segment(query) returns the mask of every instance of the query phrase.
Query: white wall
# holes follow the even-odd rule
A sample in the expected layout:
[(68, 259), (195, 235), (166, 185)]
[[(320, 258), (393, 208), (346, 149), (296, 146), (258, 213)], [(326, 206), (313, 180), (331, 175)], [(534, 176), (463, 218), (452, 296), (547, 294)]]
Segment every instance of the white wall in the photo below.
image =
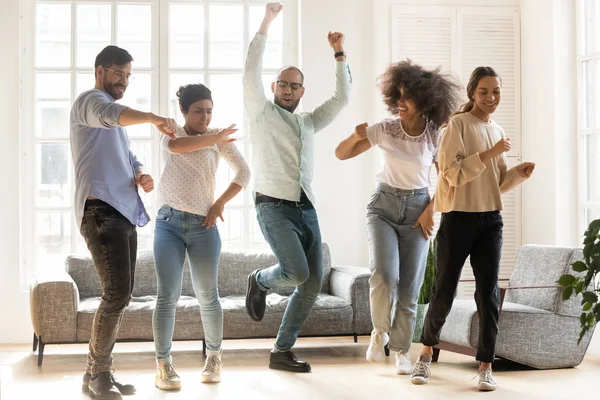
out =
[(522, 55), (523, 159), (536, 162), (535, 176), (523, 186), (523, 243), (571, 245), (580, 244), (577, 222), (577, 153), (576, 108), (577, 96), (575, 43), (575, 2), (571, 0), (521, 0)]
[(345, 34), (345, 49), (353, 80), (351, 102), (331, 125), (318, 134), (315, 146), (315, 164), (314, 187), (323, 239), (330, 244), (333, 264), (348, 264), (368, 266), (368, 253), (366, 233), (366, 205), (373, 185), (376, 151), (370, 151), (353, 160), (339, 161), (334, 154), (337, 144), (351, 133), (356, 125), (366, 121), (373, 123), (371, 90), (375, 80), (372, 68), (372, 9), (369, 1), (359, 0), (301, 0), (301, 66), (305, 75), (306, 92), (303, 102), (304, 110), (311, 110), (333, 94), (334, 62), (333, 52), (327, 41), (327, 31), (339, 31)]
[(4, 124), (4, 128), (0, 130), (0, 171), (2, 171), (2, 195), (0, 199), (0, 249), (1, 258), (0, 269), (0, 343), (11, 342), (27, 342), (33, 337), (30, 323), (28, 293), (20, 291), (19, 242), (19, 152), (19, 44), (17, 39), (19, 30), (19, 1), (3, 0), (1, 5), (0, 20), (0, 47), (3, 51), (3, 57), (0, 63), (0, 119)]

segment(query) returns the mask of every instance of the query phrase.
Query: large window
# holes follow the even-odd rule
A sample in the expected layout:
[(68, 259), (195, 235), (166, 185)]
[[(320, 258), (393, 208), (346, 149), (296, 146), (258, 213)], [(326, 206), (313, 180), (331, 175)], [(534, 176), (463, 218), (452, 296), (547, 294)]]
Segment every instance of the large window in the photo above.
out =
[[(25, 0), (26, 38), (23, 51), (24, 68), (23, 103), (23, 183), (22, 198), (24, 203), (23, 250), (24, 271), (22, 282), (26, 286), (33, 272), (63, 266), (66, 255), (88, 251), (74, 221), (73, 206), (74, 180), (69, 141), (69, 115), (71, 104), (80, 93), (94, 86), (94, 60), (98, 52), (108, 44), (115, 44), (128, 50), (134, 58), (133, 77), (121, 103), (142, 110), (173, 117), (183, 124), (175, 93), (181, 84), (202, 82), (211, 88), (214, 102), (213, 127), (225, 127), (235, 122), (239, 128), (237, 146), (250, 164), (250, 150), (242, 99), (242, 75), (246, 50), (264, 15), (264, 2), (241, 0), (217, 1), (164, 0), (92, 1), (87, 0), (67, 1)], [(224, 248), (264, 248), (265, 244), (257, 224), (249, 188), (230, 202), (219, 226)], [(264, 62), (265, 90), (270, 91), (269, 84), (280, 65), (295, 63), (295, 6), (293, 1), (287, 1), (283, 15), (271, 26)], [(159, 134), (153, 126), (146, 124), (127, 128), (133, 151), (158, 183), (163, 163), (158, 143)], [(217, 193), (222, 193), (234, 175), (223, 161), (218, 170)], [(139, 249), (151, 248), (154, 224), (138, 229)], [(151, 216), (157, 211), (155, 190), (152, 194), (142, 194), (142, 198)]]
[(579, 113), (579, 125), (580, 195), (580, 221), (583, 225), (578, 231), (582, 232), (592, 220), (600, 218), (600, 0), (579, 0), (578, 39)]

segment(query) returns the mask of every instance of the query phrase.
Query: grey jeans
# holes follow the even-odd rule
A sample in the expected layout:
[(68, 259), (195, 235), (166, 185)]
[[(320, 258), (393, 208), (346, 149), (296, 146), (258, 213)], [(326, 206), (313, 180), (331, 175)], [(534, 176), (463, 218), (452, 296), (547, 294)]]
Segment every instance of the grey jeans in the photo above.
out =
[(372, 321), (374, 328), (390, 334), (389, 348), (393, 351), (406, 353), (410, 348), (415, 325), (418, 295), (423, 281), (428, 251), (429, 242), (424, 236), (420, 227), (412, 228), (431, 200), (427, 188), (412, 190), (398, 189), (383, 183), (379, 183), (372, 196), (367, 208), (367, 230), (369, 243), (370, 267), (372, 274), (370, 280), (370, 301)]

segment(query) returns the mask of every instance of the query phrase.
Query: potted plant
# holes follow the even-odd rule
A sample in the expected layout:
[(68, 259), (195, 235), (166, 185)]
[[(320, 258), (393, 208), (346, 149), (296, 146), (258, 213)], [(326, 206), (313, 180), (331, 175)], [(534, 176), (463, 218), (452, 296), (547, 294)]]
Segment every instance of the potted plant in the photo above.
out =
[(600, 303), (598, 298), (600, 294), (600, 282), (598, 279), (600, 276), (600, 219), (596, 219), (589, 224), (584, 236), (583, 261), (577, 261), (572, 264), (572, 270), (578, 273), (574, 275), (568, 274), (562, 275), (557, 282), (560, 285), (564, 288), (563, 295), (563, 300), (567, 300), (573, 296), (582, 293), (582, 312), (580, 316), (581, 329), (578, 344), (584, 336), (600, 319)]
[(426, 306), (430, 301), (433, 294), (436, 272), (437, 252), (436, 254), (437, 240), (435, 237), (430, 243), (427, 259), (424, 279), (420, 291), (417, 307), (417, 312), (415, 328), (412, 339), (413, 343), (418, 343), (420, 341), (425, 315)]

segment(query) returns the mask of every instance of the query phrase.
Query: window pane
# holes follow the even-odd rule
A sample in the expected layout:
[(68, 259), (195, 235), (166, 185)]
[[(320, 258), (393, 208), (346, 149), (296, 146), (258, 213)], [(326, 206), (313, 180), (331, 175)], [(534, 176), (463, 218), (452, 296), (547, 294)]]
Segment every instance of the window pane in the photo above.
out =
[[(147, 141), (132, 141), (130, 145), (130, 149), (140, 162), (144, 165), (144, 169), (146, 173), (151, 173), (154, 180), (155, 190), (156, 190), (158, 185), (158, 181), (160, 177), (153, 174), (152, 146), (151, 142)], [(153, 206), (152, 197), (152, 192), (146, 194), (141, 187), (138, 187), (138, 192), (142, 200), (147, 208)]]
[(85, 91), (89, 90), (94, 88), (95, 84), (95, 78), (93, 73), (82, 73), (77, 75), (76, 91), (78, 96)]
[(122, 47), (130, 53), (134, 60), (134, 68), (133, 72), (135, 75), (135, 67), (151, 67), (152, 61), (151, 57), (152, 53), (151, 48), (152, 32), (151, 28), (152, 24), (152, 9), (150, 5), (119, 5), (117, 8), (117, 40), (118, 46)]
[(277, 77), (275, 73), (270, 73), (272, 74), (263, 74), (262, 79), (264, 90), (265, 95), (268, 100), (273, 101), (274, 97), (272, 96), (274, 96), (273, 92), (271, 88), (271, 84), (275, 81)]
[(254, 208), (250, 211), (252, 212), (251, 219), (252, 228), (251, 237), (251, 241), (256, 243), (260, 243), (265, 242), (264, 237), (257, 219), (256, 212)]
[(65, 212), (38, 212), (36, 216), (36, 254), (37, 258), (36, 263), (37, 267), (46, 271), (50, 269), (63, 269), (66, 256), (71, 253), (71, 234), (72, 230), (71, 221), (71, 211)]
[(238, 74), (214, 74), (210, 76), (210, 88), (212, 92), (213, 103), (214, 105), (211, 126), (218, 128), (225, 128), (234, 123), (239, 130), (236, 132), (235, 137), (244, 137), (243, 127), (243, 118), (244, 114), (243, 105), (243, 94), (242, 75)]
[(68, 143), (41, 143), (36, 146), (37, 163), (36, 195), (36, 204), (39, 206), (65, 206), (72, 204), (72, 195), (70, 173), (70, 152)]
[(79, 4), (77, 7), (77, 66), (93, 67), (96, 56), (102, 49), (111, 43), (111, 5), (83, 5)]
[[(152, 92), (152, 83), (151, 74), (147, 73), (136, 73), (135, 78), (130, 83), (126, 90), (123, 98), (119, 102), (134, 109), (142, 111), (150, 112), (152, 108), (151, 98)], [(150, 136), (152, 130), (150, 124), (138, 124), (136, 125), (131, 125), (126, 128), (129, 136), (133, 137), (146, 136)]]
[(599, 175), (600, 167), (600, 135), (594, 134), (596, 135), (589, 135), (585, 136), (586, 160), (586, 190), (586, 198), (588, 202), (600, 202), (600, 179)]
[(204, 65), (204, 7), (200, 5), (171, 5), (169, 9), (169, 65), (172, 67), (183, 67), (202, 68)]
[(176, 94), (180, 86), (195, 83), (204, 83), (204, 74), (184, 74), (170, 73), (169, 92), (169, 116), (176, 119), (179, 125), (183, 126), (185, 123), (183, 116), (180, 110), (178, 98)]
[(593, 221), (597, 219), (600, 219), (600, 208), (588, 208), (584, 210), (585, 218), (585, 228)]
[(36, 136), (51, 137), (69, 137), (69, 116), (71, 104), (70, 97), (70, 91), (71, 83), (69, 74), (54, 74), (38, 73), (36, 76), (36, 112), (35, 125)]
[(223, 247), (237, 247), (241, 246), (243, 227), (242, 221), (243, 221), (242, 215), (243, 211), (241, 210), (226, 210), (223, 214), (224, 222), (219, 219), (217, 224), (222, 241)]
[(235, 5), (219, 5), (215, 6), (210, 6), (209, 24), (210, 51), (209, 55), (211, 67), (241, 68), (243, 60), (243, 7)]
[(41, 67), (69, 67), (71, 64), (71, 8), (70, 4), (38, 4), (36, 8), (36, 66)]
[(600, 106), (598, 99), (600, 80), (600, 70), (598, 67), (598, 60), (589, 60), (583, 62), (583, 90), (584, 94), (583, 113), (583, 122), (584, 128), (592, 128), (600, 126), (600, 112), (598, 111)]
[[(272, 23), (269, 29), (269, 34), (265, 49), (263, 60), (263, 68), (279, 68), (282, 66), (283, 54), (283, 9), (277, 18)], [(249, 17), (248, 36), (251, 40), (255, 35), (264, 17), (265, 8), (262, 4), (261, 6), (249, 6)]]

